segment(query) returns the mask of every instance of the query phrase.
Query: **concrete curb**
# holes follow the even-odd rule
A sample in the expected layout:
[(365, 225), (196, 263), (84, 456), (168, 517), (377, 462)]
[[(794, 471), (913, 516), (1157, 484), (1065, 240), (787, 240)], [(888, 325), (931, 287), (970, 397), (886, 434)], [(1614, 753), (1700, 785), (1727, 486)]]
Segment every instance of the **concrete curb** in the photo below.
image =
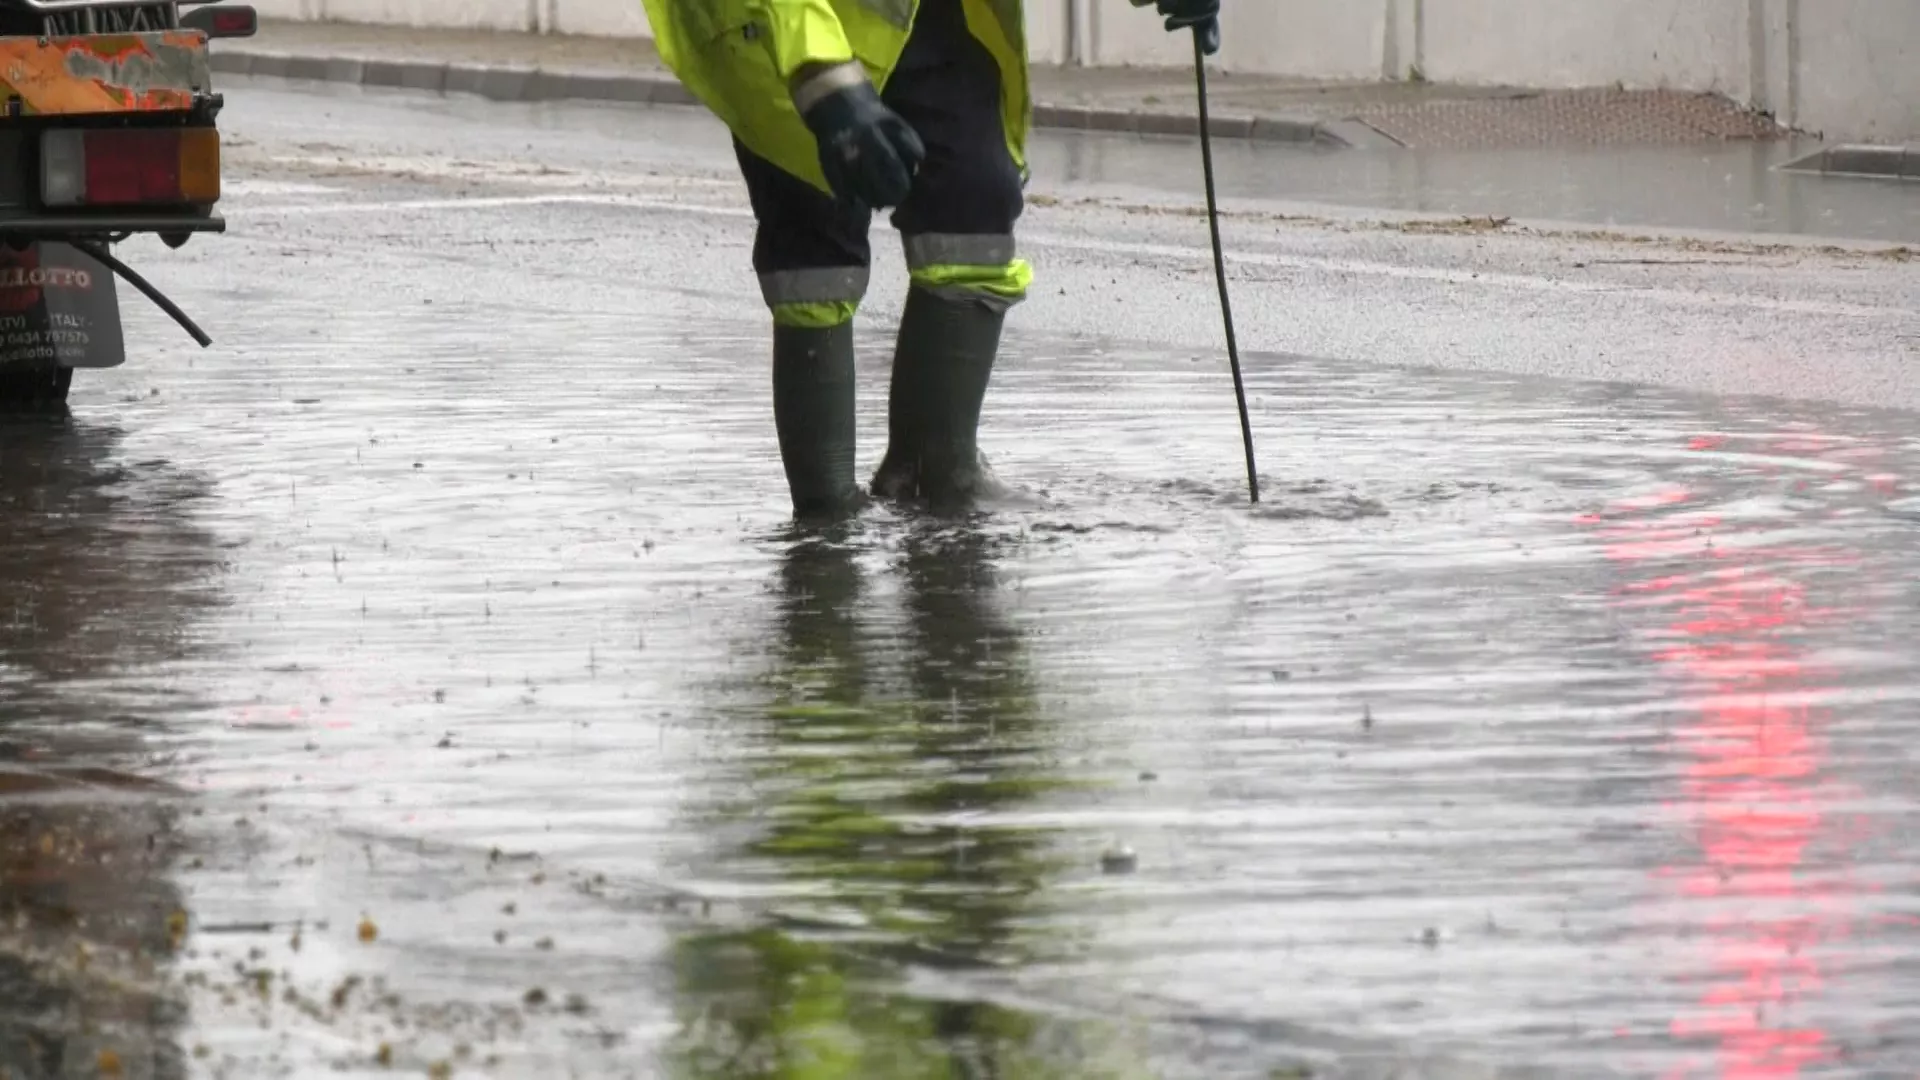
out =
[(1888, 145), (1845, 144), (1824, 149), (1779, 166), (1782, 171), (1920, 181), (1920, 147)]
[[(212, 68), (216, 73), (273, 77), (436, 92), (470, 94), (497, 101), (591, 100), (632, 104), (690, 106), (698, 103), (673, 76), (653, 73), (566, 71), (488, 65), (300, 54), (223, 46), (212, 51)], [(1402, 145), (1358, 120), (1328, 121), (1313, 116), (1213, 116), (1209, 127), (1215, 137), (1351, 148), (1390, 148)], [(1090, 106), (1038, 103), (1033, 111), (1036, 128), (1118, 133), (1196, 136), (1200, 129), (1198, 114), (1166, 113)]]

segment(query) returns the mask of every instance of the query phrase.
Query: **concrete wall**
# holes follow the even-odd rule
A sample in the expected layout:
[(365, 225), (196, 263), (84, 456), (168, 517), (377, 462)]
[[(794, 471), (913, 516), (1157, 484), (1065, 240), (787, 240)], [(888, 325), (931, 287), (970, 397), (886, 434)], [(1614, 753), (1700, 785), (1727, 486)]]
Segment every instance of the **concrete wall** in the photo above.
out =
[(1791, 4), (1775, 1), (1798, 19), (1795, 31), (1773, 47), (1788, 78), (1772, 80), (1786, 83), (1780, 116), (1797, 126), (1847, 140), (1883, 142), (1920, 141), (1920, 0), (1799, 0)]
[[(1718, 92), (1773, 112), (1780, 120), (1839, 139), (1885, 141), (1920, 140), (1920, 0), (1224, 0), (1225, 45), (1217, 63), (1223, 70), (1332, 79), (1425, 78), (1436, 81), (1552, 88), (1617, 84)], [(253, 0), (263, 17), (615, 36), (648, 37), (640, 0)], [(1035, 61), (1106, 66), (1185, 66), (1191, 47), (1184, 35), (1167, 35), (1155, 14), (1122, 0), (1027, 0), (1031, 51)]]
[[(1417, 71), (1434, 81), (1535, 86), (1592, 86), (1621, 82), (1631, 87), (1670, 86), (1719, 91), (1746, 86), (1749, 0), (1242, 0), (1225, 4), (1222, 68), (1257, 73), (1335, 77), (1405, 78)], [(1088, 61), (1099, 64), (1178, 64), (1185, 59), (1184, 42), (1170, 41), (1150, 12), (1138, 12), (1122, 0), (1097, 0), (1099, 29)], [(1879, 0), (1887, 5), (1914, 4), (1912, 0)]]
[[(1224, 70), (1342, 79), (1377, 79), (1384, 76), (1382, 54), (1388, 13), (1397, 4), (1383, 0), (1223, 0), (1223, 47), (1217, 63)], [(1191, 64), (1191, 39), (1185, 35), (1168, 35), (1155, 11), (1134, 9), (1126, 0), (1081, 0), (1090, 13), (1091, 30), (1082, 53), (1087, 63), (1102, 65), (1183, 66)]]
[[(640, 0), (249, 0), (263, 18), (302, 21), (325, 21), (428, 28), (432, 27), (651, 39), (651, 33)], [(1061, 63), (1068, 61), (1070, 14), (1066, 0), (1037, 0), (1028, 6), (1030, 54), (1036, 62)]]
[(1738, 94), (1745, 93), (1748, 0), (1426, 0), (1424, 7), (1424, 74), (1435, 81), (1553, 86), (1601, 85), (1617, 82), (1633, 87), (1675, 87)]

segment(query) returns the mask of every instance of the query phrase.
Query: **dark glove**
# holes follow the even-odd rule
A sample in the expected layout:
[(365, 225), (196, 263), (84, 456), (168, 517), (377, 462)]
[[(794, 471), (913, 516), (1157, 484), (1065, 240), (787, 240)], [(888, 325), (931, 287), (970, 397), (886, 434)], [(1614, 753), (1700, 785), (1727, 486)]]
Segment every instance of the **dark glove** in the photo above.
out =
[(821, 166), (830, 187), (839, 198), (875, 209), (896, 206), (909, 195), (916, 170), (925, 158), (924, 144), (904, 119), (887, 107), (857, 62), (826, 70), (802, 83), (794, 92), (796, 106), (818, 142)]
[(1193, 27), (1201, 41), (1203, 50), (1208, 55), (1216, 54), (1220, 46), (1221, 36), (1219, 21), (1220, 0), (1157, 0), (1157, 11), (1166, 17), (1165, 27), (1170, 32)]

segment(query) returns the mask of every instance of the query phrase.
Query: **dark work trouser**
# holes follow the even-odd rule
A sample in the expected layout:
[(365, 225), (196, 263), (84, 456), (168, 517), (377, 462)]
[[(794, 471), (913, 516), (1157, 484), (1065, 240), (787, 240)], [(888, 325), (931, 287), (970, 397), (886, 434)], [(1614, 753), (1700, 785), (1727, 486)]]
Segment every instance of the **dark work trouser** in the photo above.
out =
[[(902, 237), (907, 266), (916, 286), (935, 291), (959, 290), (1007, 307), (1023, 298), (1031, 270), (1015, 256), (1014, 225), (1023, 208), (1022, 181), (1003, 129), (1000, 68), (968, 29), (961, 0), (922, 0), (913, 32), (882, 93), (883, 100), (914, 128), (928, 150), (908, 198), (890, 217)], [(756, 155), (736, 140), (735, 149), (758, 224), (752, 262), (777, 324), (826, 328), (851, 320), (866, 290), (871, 262), (871, 211), (841, 202)]]

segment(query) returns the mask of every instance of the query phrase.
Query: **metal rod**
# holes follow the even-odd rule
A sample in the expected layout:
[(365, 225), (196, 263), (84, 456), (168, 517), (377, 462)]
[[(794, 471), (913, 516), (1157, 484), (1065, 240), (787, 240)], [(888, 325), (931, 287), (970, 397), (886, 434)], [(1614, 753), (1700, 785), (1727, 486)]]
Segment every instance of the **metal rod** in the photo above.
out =
[(212, 340), (189, 316), (156, 288), (109, 251), (105, 245), (76, 240), (70, 242), (72, 246), (93, 258), (127, 281), (170, 316), (190, 334), (203, 349), (211, 346)]
[(1236, 339), (1225, 268), (1214, 177), (1204, 48), (1202, 37), (1204, 26), (1194, 26), (1193, 40), (1205, 189), (1215, 268), (1222, 310), (1228, 352), (1243, 438), (1251, 502), (1259, 503), (1259, 486), (1252, 433)]

